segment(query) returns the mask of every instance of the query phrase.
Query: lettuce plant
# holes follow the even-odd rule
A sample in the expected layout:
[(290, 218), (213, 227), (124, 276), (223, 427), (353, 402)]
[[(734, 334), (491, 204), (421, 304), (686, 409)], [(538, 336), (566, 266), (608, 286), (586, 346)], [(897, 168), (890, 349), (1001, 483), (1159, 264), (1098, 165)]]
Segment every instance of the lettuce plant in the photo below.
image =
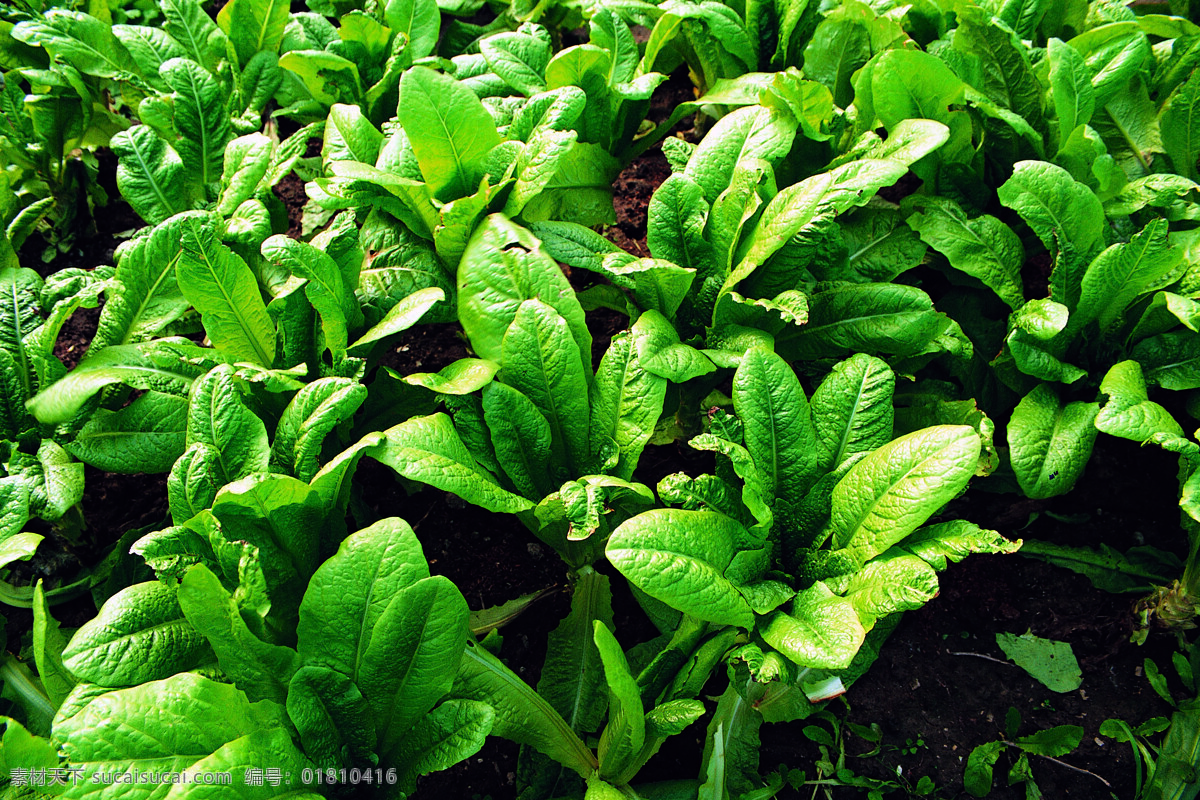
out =
[(667, 477), (659, 486), (659, 497), (682, 508), (653, 509), (628, 520), (609, 537), (606, 557), (646, 595), (698, 621), (752, 630), (763, 646), (775, 649), (800, 668), (843, 669), (850, 664), (875, 621), (895, 612), (918, 607), (937, 594), (936, 571), (970, 552), (1006, 552), (1016, 548), (994, 533), (960, 521), (922, 527), (926, 520), (960, 492), (980, 467), (981, 444), (978, 432), (967, 426), (933, 426), (893, 438), (892, 374), (883, 362), (861, 354), (837, 366), (808, 401), (791, 367), (762, 347), (748, 350), (734, 377), (734, 417), (717, 416), (710, 431), (691, 440), (692, 446), (719, 453), (719, 473), (691, 478), (681, 474)]
[[(136, 547), (164, 580), (130, 586), (109, 600), (94, 620), (78, 630), (55, 660), (58, 671), (75, 685), (51, 700), (57, 709), (48, 742), (82, 777), (64, 796), (80, 796), (94, 774), (109, 771), (114, 761), (154, 772), (167, 762), (177, 769), (232, 770), (235, 783), (221, 788), (222, 796), (252, 796), (249, 768), (280, 769), (280, 783), (296, 796), (315, 797), (338, 793), (338, 770), (353, 768), (373, 777), (356, 788), (385, 798), (410, 793), (419, 775), (450, 766), (477, 751), (497, 718), (489, 704), (449, 695), (467, 640), (468, 610), (460, 592), (444, 577), (432, 577), (413, 531), (401, 519), (385, 519), (346, 538), (330, 558), (319, 564), (313, 539), (320, 527), (320, 513), (310, 505), (281, 504), (281, 484), (261, 480), (228, 487), (231, 496), (259, 492), (258, 499), (230, 516), (219, 501), (212, 516), (194, 521), (190, 540), (153, 536)], [(290, 597), (291, 625), (281, 630), (263, 626), (267, 609)], [(135, 797), (155, 797), (155, 786), (137, 786)], [(284, 538), (260, 540), (255, 532)]]

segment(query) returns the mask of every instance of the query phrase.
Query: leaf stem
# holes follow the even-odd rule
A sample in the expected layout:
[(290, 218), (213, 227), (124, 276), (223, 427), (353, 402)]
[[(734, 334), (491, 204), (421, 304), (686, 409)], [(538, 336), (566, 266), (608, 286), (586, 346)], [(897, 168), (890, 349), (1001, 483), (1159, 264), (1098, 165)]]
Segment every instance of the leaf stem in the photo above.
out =
[[(1112, 787), (1111, 783), (1099, 775), (1090, 771), (1070, 764), (1057, 758), (1037, 753), (1031, 753), (1031, 754), (1052, 762), (1074, 771), (1091, 776), (1102, 782), (1107, 787), (1111, 789)], [(1012, 741), (1004, 740), (1003, 744), (1023, 749), (1020, 745)]]

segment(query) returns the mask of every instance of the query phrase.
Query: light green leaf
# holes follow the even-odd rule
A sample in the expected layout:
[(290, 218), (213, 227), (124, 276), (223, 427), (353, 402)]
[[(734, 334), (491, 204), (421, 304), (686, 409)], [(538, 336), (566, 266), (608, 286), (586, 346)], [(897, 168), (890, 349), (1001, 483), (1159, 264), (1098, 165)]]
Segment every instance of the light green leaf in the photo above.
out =
[(426, 181), (438, 198), (447, 201), (472, 194), (478, 185), (487, 153), (500, 142), (494, 122), (474, 92), (449, 76), (421, 67), (415, 67), (405, 73), (401, 81), (398, 118), (409, 138)]
[[(219, 82), (204, 68), (195, 62), (183, 57), (165, 62), (160, 69), (160, 74), (173, 91), (173, 121), (180, 135), (174, 145), (191, 179), (202, 187), (198, 194), (203, 194), (211, 184), (217, 183), (221, 178), (225, 146), (232, 137), (227, 106), (228, 99)], [(235, 3), (246, 3), (252, 0), (234, 0)], [(267, 0), (274, 3), (282, 0)]]
[(419, 580), (400, 591), (375, 622), (357, 673), (357, 682), (374, 712), (380, 748), (385, 751), (394, 750), (413, 726), (417, 724), (449, 690), (453, 682), (468, 634), (468, 607), (459, 590), (444, 575)]
[(176, 269), (178, 285), (186, 298), (201, 315), (206, 332), (215, 345), (235, 360), (243, 360), (269, 367), (273, 364), (275, 353), (275, 330), (267, 313), (258, 284), (246, 263), (234, 252), (219, 241), (212, 225), (205, 216), (197, 214), (186, 218), (182, 225), (182, 251)]
[(1098, 404), (1075, 401), (1064, 405), (1050, 384), (1041, 384), (1022, 399), (1014, 411), (1008, 426), (1007, 435), (1013, 469), (1023, 492), (1031, 498), (1040, 499), (1065, 493), (1074, 485), (1090, 457), (1097, 430), (1094, 424), (1099, 408)]
[(832, 523), (834, 547), (846, 549), (861, 562), (878, 555), (913, 532), (943, 505), (961, 492), (975, 471), (981, 447), (978, 435), (969, 426), (942, 425), (907, 434), (874, 451), (856, 463), (833, 489)]
[(138, 397), (129, 405), (115, 411), (101, 409), (91, 416), (73, 440), (64, 445), (65, 449), (81, 461), (104, 471), (130, 474), (168, 472), (185, 450), (188, 401), (180, 397), (152, 391)]
[(155, 581), (132, 585), (113, 596), (102, 606), (97, 616), (79, 628), (63, 652), (63, 664), (80, 680), (107, 686), (132, 686), (164, 678), (195, 667), (212, 657), (207, 641), (185, 618), (172, 586)]
[(849, 665), (865, 639), (866, 632), (853, 605), (845, 598), (834, 595), (824, 583), (818, 582), (796, 596), (788, 612), (777, 610), (758, 623), (758, 631), (765, 641), (796, 664), (806, 668), (843, 669)]
[(1102, 432), (1143, 443), (1147, 442), (1158, 433), (1174, 438), (1185, 436), (1181, 426), (1163, 406), (1149, 400), (1141, 366), (1136, 361), (1129, 360), (1120, 362), (1109, 369), (1101, 383), (1100, 391), (1110, 397), (1095, 418), (1095, 427)]
[(48, 698), (56, 709), (79, 681), (63, 664), (62, 654), (67, 644), (67, 638), (60, 629), (59, 624), (50, 611), (42, 581), (38, 580), (34, 588), (32, 603), (33, 623), (32, 629), (34, 657), (39, 677)]
[(1024, 302), (1021, 268), (1025, 256), (1019, 237), (1003, 222), (987, 214), (970, 220), (953, 200), (933, 197), (918, 201), (918, 211), (906, 220), (924, 242), (945, 255), (952, 267), (979, 279), (1012, 308), (1019, 308)]
[(372, 759), (376, 746), (376, 732), (370, 709), (357, 686), (347, 675), (327, 667), (309, 665), (296, 670), (287, 688), (286, 705), (289, 719), (296, 728), (305, 752), (322, 769), (337, 769), (345, 764)]
[(302, 388), (284, 410), (277, 426), (271, 448), (270, 466), (272, 471), (290, 474), (304, 481), (311, 481), (318, 472), (322, 446), (328, 434), (351, 417), (367, 398), (367, 387), (346, 378), (321, 378)]
[(492, 511), (514, 513), (532, 508), (533, 503), (504, 489), (479, 466), (459, 437), (447, 415), (439, 413), (430, 416), (413, 418), (384, 432), (386, 440), (372, 456), (411, 480), (417, 480), (456, 494), (465, 500)]
[(116, 180), (122, 196), (148, 224), (156, 224), (193, 207), (195, 203), (189, 187), (184, 165), (178, 154), (148, 127), (136, 126), (112, 136), (110, 145), (118, 160)]
[(655, 509), (635, 516), (618, 527), (610, 537), (606, 549), (608, 560), (629, 580), (648, 595), (701, 620), (747, 628), (752, 627), (754, 618), (749, 606), (724, 574), (733, 560), (736, 545), (751, 538), (745, 528), (730, 518), (710, 511), (688, 511), (672, 509)]
[(441, 704), (419, 720), (417, 724), (400, 742), (394, 750), (386, 754), (390, 762), (400, 766), (397, 784), (402, 791), (412, 792), (419, 776), (448, 768), (472, 756), (481, 749), (487, 736), (492, 730), (497, 713), (488, 703), (469, 700), (453, 699)]
[[(1083, 683), (1080, 669), (1069, 643), (1044, 639), (1027, 633), (1019, 636), (1011, 633), (996, 633), (996, 642), (1005, 655), (1041, 683), (1053, 691), (1061, 693), (1072, 692)], [(1058, 752), (1049, 755), (1062, 755), (1066, 753)]]
[(884, 361), (865, 354), (857, 354), (837, 364), (813, 394), (810, 404), (812, 421), (815, 430), (819, 472), (823, 474), (834, 470), (854, 455), (873, 451), (891, 440), (893, 421), (892, 398), (896, 378)]
[(217, 23), (232, 41), (239, 60), (244, 66), (258, 52), (278, 53), (284, 37), (284, 31), (289, 19), (289, 3), (285, 0), (230, 0), (217, 15)]
[(269, 451), (265, 424), (246, 406), (236, 380), (234, 367), (223, 365), (212, 370), (195, 382), (189, 399), (186, 442), (189, 448), (198, 443), (208, 446), (216, 458), (222, 484), (237, 480), (253, 473), (267, 471), (269, 463)]

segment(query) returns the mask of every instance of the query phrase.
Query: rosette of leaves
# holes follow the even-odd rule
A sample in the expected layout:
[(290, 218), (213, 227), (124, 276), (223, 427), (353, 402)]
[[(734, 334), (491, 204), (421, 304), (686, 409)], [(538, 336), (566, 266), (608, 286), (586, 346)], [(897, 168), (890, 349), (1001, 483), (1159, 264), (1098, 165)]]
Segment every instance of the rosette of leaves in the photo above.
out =
[(898, 429), (892, 405), (894, 375), (882, 360), (861, 354), (837, 365), (808, 400), (792, 368), (770, 350), (749, 349), (733, 378), (733, 416), (715, 410), (709, 431), (691, 440), (692, 447), (717, 452), (717, 474), (668, 476), (658, 486), (659, 498), (676, 508), (653, 509), (628, 520), (609, 536), (607, 559), (646, 597), (661, 625), (680, 619), (749, 631), (758, 649), (780, 653), (799, 670), (844, 670), (850, 666), (876, 622), (896, 612), (918, 608), (937, 594), (936, 571), (972, 552), (1012, 552), (1017, 545), (965, 521), (925, 522), (965, 488), (971, 476), (987, 469), (979, 431), (963, 424)]
[[(84, 487), (83, 464), (71, 457), (72, 432), (88, 418), (83, 413), (62, 428), (40, 421), (26, 409), (26, 403), (40, 390), (68, 372), (54, 351), (61, 328), (74, 311), (82, 306), (95, 307), (112, 270), (61, 270), (45, 281), (31, 269), (11, 267), (0, 269), (0, 287), (5, 301), (0, 305), (0, 378), (3, 382), (3, 408), (0, 412), (0, 495), (4, 512), (0, 521), (0, 547), (5, 552), (0, 559), (4, 566), (19, 558), (28, 560), (49, 533), (77, 543), (84, 523), (79, 507)], [(32, 587), (0, 583), (0, 601), (28, 607), (32, 597)], [(80, 589), (55, 586), (50, 594), (56, 600)]]
[(97, 148), (108, 146), (111, 136), (127, 127), (128, 122), (103, 105), (99, 83), (87, 80), (75, 69), (62, 63), (47, 64), (43, 52), (31, 48), (30, 62), (0, 76), (0, 155), (4, 187), (0, 191), (0, 220), (5, 226), (5, 239), (0, 245), (0, 264), (17, 267), (16, 255), (30, 235), (37, 232), (46, 246), (40, 256), (45, 262), (70, 249), (79, 236), (94, 230), (93, 210), (107, 203), (107, 194), (98, 182)]
[[(201, 200), (219, 171), (223, 140), (261, 128), (261, 116), (285, 77), (277, 62), (288, 11), (287, 5), (259, 0), (237, 0), (213, 20), (198, 0), (166, 0), (161, 7), (163, 23), (159, 26), (120, 24), (79, 11), (52, 8), (44, 14), (27, 15), (10, 32), (17, 42), (44, 50), (52, 59), (93, 80), (165, 139), (192, 171), (193, 191)], [(106, 14), (106, 7), (97, 7), (97, 13)]]
[(852, 254), (848, 242), (885, 238), (900, 222), (899, 211), (884, 203), (849, 218), (847, 212), (869, 203), (877, 191), (898, 181), (914, 163), (943, 145), (949, 132), (943, 125), (925, 120), (908, 120), (885, 140), (868, 132), (820, 173), (777, 191), (772, 163), (783, 163), (801, 139), (821, 135), (820, 117), (803, 117), (804, 104), (789, 102), (806, 93), (824, 97), (829, 110), (827, 90), (792, 73), (780, 73), (762, 93), (760, 104), (739, 109), (722, 118), (696, 148), (673, 147), (673, 173), (657, 190), (650, 203), (647, 240), (652, 257), (639, 260), (580, 226), (549, 222), (533, 225), (551, 255), (570, 266), (599, 272), (613, 284), (584, 293), (586, 302), (632, 313), (653, 308), (672, 321), (685, 342), (699, 345), (717, 366), (735, 367), (743, 351), (755, 344), (773, 347), (788, 358), (833, 359), (859, 351), (887, 356), (906, 368), (923, 364), (938, 353), (968, 353), (970, 346), (956, 323), (934, 310), (931, 299), (920, 288), (884, 282), (920, 260), (925, 248), (897, 235), (887, 258), (860, 247)]
[[(37, 661), (40, 671), (62, 677), (49, 700), (56, 713), (39, 755), (50, 754), (54, 765), (81, 770), (82, 780), (65, 789), (66, 798), (92, 792), (90, 776), (109, 771), (114, 762), (157, 770), (166, 762), (176, 769), (231, 771), (233, 783), (220, 787), (221, 796), (259, 796), (248, 768), (280, 769), (280, 790), (297, 797), (318, 797), (338, 791), (304, 776), (314, 770), (371, 769), (372, 782), (361, 781), (356, 790), (388, 798), (412, 792), (418, 775), (445, 768), (478, 751), (497, 718), (489, 704), (450, 694), (468, 636), (468, 609), (461, 594), (446, 577), (431, 577), (420, 545), (408, 524), (397, 518), (384, 519), (345, 538), (332, 556), (321, 562), (315, 543), (323, 524), (320, 508), (299, 498), (303, 483), (260, 476), (228, 486), (213, 508), (181, 527), (152, 534), (134, 546), (162, 579), (130, 586), (107, 600), (96, 618)], [(144, 785), (101, 790), (102, 796), (158, 797), (162, 787)]]
[(458, 275), (459, 318), (478, 358), (460, 360), (436, 374), (408, 374), (403, 381), (441, 394), (454, 419), (444, 413), (415, 417), (382, 432), (385, 441), (370, 453), (409, 479), (431, 484), (491, 511), (519, 514), (523, 522), (577, 570), (598, 557), (606, 535), (622, 519), (654, 502), (651, 489), (632, 480), (636, 464), (661, 415), (668, 382), (643, 366), (678, 339), (662, 316), (646, 315), (630, 332), (616, 335), (594, 374), (591, 359), (592, 340), (580, 304), (557, 264), (545, 254), (530, 233), (498, 214), (485, 219), (469, 245)]
[[(309, 122), (324, 119), (335, 105), (353, 105), (377, 127), (395, 115), (401, 76), (407, 68), (434, 55), (441, 35), (441, 11), (436, 0), (391, 0), (381, 3), (309, 2), (310, 11), (288, 15), (287, 5), (281, 3), (280, 22), (279, 64), (285, 75), (276, 97), (282, 108), (279, 113)], [(242, 0), (247, 10), (263, 4), (257, 0)]]

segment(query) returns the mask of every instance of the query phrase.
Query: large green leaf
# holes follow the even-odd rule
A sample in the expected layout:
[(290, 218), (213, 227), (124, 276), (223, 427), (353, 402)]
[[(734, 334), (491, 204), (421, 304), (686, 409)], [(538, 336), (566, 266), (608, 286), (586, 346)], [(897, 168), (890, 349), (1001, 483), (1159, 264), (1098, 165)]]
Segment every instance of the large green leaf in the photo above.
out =
[(1173, 93), (1162, 112), (1161, 125), (1163, 144), (1177, 172), (1192, 180), (1200, 179), (1197, 163), (1200, 158), (1200, 77), (1194, 71), (1186, 82)]
[(106, 686), (131, 686), (164, 678), (198, 666), (212, 656), (206, 640), (185, 618), (172, 586), (155, 581), (133, 585), (117, 593), (106, 602), (96, 617), (86, 623), (74, 634), (63, 653), (63, 664), (81, 680)]
[(502, 363), (504, 336), (524, 301), (536, 299), (551, 306), (565, 319), (577, 346), (585, 374), (591, 375), (591, 338), (582, 308), (573, 289), (554, 260), (545, 252), (537, 238), (500, 215), (491, 215), (480, 225), (467, 247), (457, 274), (457, 298), (460, 320), (476, 352), (482, 358)]
[(179, 155), (147, 126), (135, 126), (112, 137), (111, 148), (118, 158), (116, 181), (122, 196), (148, 224), (157, 224), (180, 212), (185, 211), (195, 206), (184, 164)]
[(367, 397), (367, 387), (348, 379), (330, 377), (312, 382), (299, 391), (284, 411), (277, 426), (271, 448), (271, 470), (289, 473), (305, 481), (310, 481), (320, 469), (319, 459), (322, 446), (329, 433), (352, 416)]
[(806, 396), (792, 368), (777, 355), (763, 348), (751, 348), (743, 357), (733, 380), (733, 401), (737, 415), (743, 426), (745, 443), (769, 497), (776, 503), (804, 496), (818, 477), (818, 450), (815, 430)]
[(62, 8), (50, 8), (44, 13), (19, 23), (10, 31), (13, 38), (24, 43), (43, 47), (50, 55), (84, 73), (96, 77), (129, 80), (140, 76), (140, 70), (129, 52), (113, 34), (110, 25), (88, 14)]
[(590, 433), (592, 453), (600, 453), (606, 440), (615, 442), (619, 455), (618, 465), (608, 473), (626, 480), (631, 479), (641, 453), (649, 440), (662, 413), (668, 381), (647, 371), (641, 363), (635, 335), (619, 334), (613, 338), (596, 374), (592, 391)]
[(519, 493), (532, 500), (538, 501), (550, 494), (556, 485), (570, 476), (561, 457), (556, 461), (551, 456), (552, 435), (549, 423), (532, 401), (518, 390), (502, 383), (494, 382), (483, 389), (482, 410), (497, 462)]
[(183, 453), (186, 445), (187, 399), (152, 391), (139, 397), (127, 406), (115, 411), (99, 410), (90, 418), (74, 439), (63, 446), (81, 461), (104, 471), (130, 474), (167, 472)]
[[(81, 769), (80, 778), (67, 796), (112, 800), (119, 798), (165, 796), (171, 784), (142, 785), (143, 792), (133, 793), (129, 784), (104, 781), (100, 776), (113, 776), (113, 764), (145, 774), (204, 769), (200, 764), (210, 763), (215, 771), (221, 766), (205, 759), (228, 743), (257, 731), (283, 734), (278, 706), (273, 703), (251, 703), (235, 687), (187, 672), (173, 677), (94, 697), (82, 709), (56, 725), (54, 732), (70, 765)], [(205, 789), (211, 796), (252, 797), (226, 784), (215, 788), (180, 783), (190, 789)], [(259, 752), (279, 759), (263, 766), (291, 767), (278, 755), (265, 748)]]
[(300, 608), (300, 620), (297, 630), (299, 651), (308, 663), (327, 666), (358, 680), (362, 662), (376, 624), (394, 598), (407, 587), (430, 576), (421, 546), (409, 525), (399, 518), (389, 518), (348, 536), (340, 545), (337, 553), (318, 568), (311, 579)]
[(468, 634), (468, 608), (463, 596), (448, 578), (437, 576), (422, 579), (400, 591), (376, 621), (359, 667), (357, 682), (374, 712), (380, 748), (385, 751), (396, 748), (412, 727), (418, 723), (449, 690), (453, 682)]
[(734, 559), (736, 544), (750, 539), (748, 532), (734, 520), (711, 511), (688, 511), (672, 509), (655, 509), (638, 515), (619, 526), (610, 537), (605, 551), (609, 561), (639, 589), (654, 598), (698, 619), (722, 625), (753, 626), (754, 616), (748, 604), (724, 573)]
[(1122, 323), (1129, 307), (1141, 296), (1163, 288), (1175, 280), (1184, 255), (1183, 248), (1168, 243), (1168, 223), (1162, 219), (1155, 219), (1126, 243), (1116, 244), (1101, 252), (1088, 267), (1082, 279), (1079, 306), (1068, 324), (1081, 327), (1095, 320), (1105, 332)]
[(895, 381), (894, 375), (884, 361), (865, 354), (857, 354), (835, 366), (814, 392), (810, 403), (812, 422), (815, 429), (819, 468), (820, 473), (832, 472), (852, 456), (873, 451), (891, 440), (894, 417), (892, 403)]
[(253, 273), (241, 258), (220, 241), (207, 217), (197, 214), (186, 218), (182, 225), (182, 251), (176, 269), (178, 284), (185, 297), (201, 315), (208, 336), (218, 348), (236, 360), (243, 360), (268, 367), (272, 365), (275, 355), (275, 331)]
[(845, 598), (833, 594), (824, 583), (819, 582), (797, 595), (788, 611), (776, 610), (759, 623), (758, 632), (768, 644), (802, 667), (825, 669), (843, 669), (849, 665), (865, 639), (866, 632), (853, 605)]
[(1171, 438), (1184, 437), (1183, 429), (1166, 408), (1149, 400), (1141, 366), (1136, 361), (1129, 360), (1120, 362), (1109, 369), (1101, 383), (1100, 391), (1110, 397), (1095, 417), (1095, 427), (1102, 432), (1143, 443), (1148, 441), (1157, 434), (1163, 434)]
[(117, 267), (114, 286), (107, 291), (96, 333), (88, 349), (93, 352), (109, 345), (136, 342), (150, 338), (186, 312), (189, 306), (176, 281), (176, 262), (180, 253), (181, 227), (186, 217), (177, 216), (156, 226), (146, 235), (129, 241), (117, 250)]
[(482, 176), (485, 156), (500, 142), (493, 120), (475, 94), (463, 84), (448, 76), (423, 67), (416, 67), (406, 72), (401, 80), (400, 101), (397, 117), (409, 138), (426, 182), (438, 198), (447, 201), (473, 194)]
[(574, 475), (586, 472), (590, 461), (589, 436), (588, 382), (581, 357), (566, 321), (551, 307), (537, 300), (526, 300), (519, 308), (511, 325), (504, 335), (500, 379), (530, 399), (550, 424), (552, 451), (560, 463), (565, 463)]
[(160, 73), (174, 92), (173, 119), (180, 136), (173, 144), (191, 178), (205, 188), (220, 181), (222, 173), (225, 147), (232, 137), (227, 106), (227, 97), (220, 84), (208, 71), (195, 62), (184, 58), (170, 59), (162, 65)]
[(1020, 272), (1024, 259), (1024, 249), (1018, 236), (1004, 223), (988, 214), (969, 220), (964, 211), (952, 200), (934, 197), (919, 200), (917, 206), (919, 210), (908, 218), (907, 222), (920, 236), (923, 241), (946, 256), (951, 266), (981, 280), (1014, 310), (1024, 303), (1023, 286)]
[(289, 3), (285, 0), (230, 0), (217, 15), (217, 22), (233, 43), (239, 60), (245, 65), (257, 52), (277, 53), (283, 40), (285, 28), (289, 20)]
[(220, 523), (226, 537), (233, 542), (246, 542), (259, 550), (263, 574), (271, 600), (271, 613), (292, 624), (305, 587), (319, 562), (319, 542), (324, 522), (324, 511), (319, 495), (305, 483), (287, 476), (257, 473), (226, 485), (217, 494), (212, 506), (212, 513)]
[(1041, 384), (1023, 398), (1013, 412), (1007, 431), (1012, 467), (1023, 492), (1031, 498), (1040, 499), (1063, 494), (1073, 487), (1090, 457), (1097, 430), (1094, 424), (1099, 408), (1098, 404), (1075, 401), (1064, 404), (1050, 384)]
[(264, 642), (253, 634), (247, 626), (232, 595), (222, 586), (219, 578), (202, 563), (188, 569), (179, 586), (178, 601), (188, 622), (207, 640), (215, 653), (221, 670), (252, 700), (269, 699), (283, 704), (287, 697), (288, 683), (300, 663), (295, 650)]
[(265, 425), (247, 406), (238, 385), (233, 366), (223, 365), (210, 371), (194, 383), (189, 400), (186, 442), (189, 448), (199, 443), (208, 446), (217, 458), (222, 484), (237, 480), (253, 473), (266, 471), (269, 463), (269, 452)]
[(188, 393), (200, 369), (184, 362), (177, 353), (171, 352), (161, 341), (107, 347), (88, 357), (62, 378), (47, 387), (28, 402), (28, 409), (43, 422), (54, 424), (69, 421), (90, 398), (106, 386), (123, 383), (135, 389), (156, 391), (181, 396)]
[(847, 549), (860, 563), (878, 555), (913, 532), (935, 512), (962, 491), (975, 471), (981, 447), (980, 439), (974, 429), (966, 426), (943, 425), (924, 429), (898, 438), (869, 454), (855, 464), (834, 488), (831, 524), (834, 547)]
[(392, 763), (399, 765), (397, 785), (405, 792), (414, 791), (418, 776), (445, 769), (465, 760), (479, 751), (492, 729), (497, 713), (489, 703), (470, 700), (452, 699), (441, 704), (423, 717), (394, 750), (386, 754)]
[(413, 418), (383, 432), (387, 440), (371, 455), (411, 480), (417, 480), (456, 494), (465, 500), (492, 511), (514, 513), (532, 508), (531, 502), (504, 489), (480, 467), (455, 430), (450, 418), (443, 413)]

